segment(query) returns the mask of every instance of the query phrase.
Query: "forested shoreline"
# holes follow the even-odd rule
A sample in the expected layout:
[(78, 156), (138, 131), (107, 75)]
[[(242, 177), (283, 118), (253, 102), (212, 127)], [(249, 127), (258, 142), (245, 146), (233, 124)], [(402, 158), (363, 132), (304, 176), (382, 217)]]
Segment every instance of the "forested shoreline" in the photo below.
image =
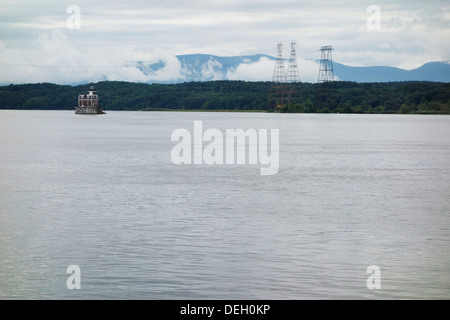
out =
[[(128, 111), (147, 110), (193, 110), (266, 111), (267, 107), (271, 82), (220, 81), (198, 82), (190, 82), (175, 84), (151, 84), (111, 81), (104, 81), (96, 83), (73, 86), (47, 83), (10, 85), (0, 87), (0, 109), (41, 110), (73, 110), (77, 102), (78, 95), (85, 92), (91, 84), (97, 88), (103, 110), (124, 110)], [(324, 108), (318, 107), (316, 101), (317, 84), (300, 83), (301, 93), (299, 100), (295, 103), (277, 106), (275, 112), (336, 113), (409, 113), (432, 114), (450, 114), (450, 83), (424, 82), (357, 83), (353, 82), (335, 82), (335, 102), (332, 106)]]

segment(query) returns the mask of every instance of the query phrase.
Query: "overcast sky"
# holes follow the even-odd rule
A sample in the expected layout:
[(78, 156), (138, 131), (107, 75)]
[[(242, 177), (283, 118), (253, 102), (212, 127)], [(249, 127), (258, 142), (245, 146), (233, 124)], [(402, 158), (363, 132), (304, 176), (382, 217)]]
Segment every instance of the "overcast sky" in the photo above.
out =
[[(308, 64), (307, 59), (320, 59), (320, 46), (333, 45), (333, 60), (352, 66), (385, 65), (413, 69), (427, 62), (450, 60), (450, 0), (349, 1), (257, 0), (193, 0), (157, 1), (129, 0), (125, 1), (105, 0), (98, 1), (0, 0), (0, 83), (48, 82), (65, 83), (106, 80), (145, 81), (150, 79), (128, 63), (135, 60), (156, 61), (162, 58), (166, 63), (166, 67), (155, 80), (170, 80), (180, 74), (180, 67), (174, 55), (200, 53), (223, 56), (246, 55), (261, 53), (276, 56), (276, 43), (281, 40), (285, 45), (285, 56), (289, 55), (289, 44), (292, 39), (296, 41), (301, 75), (304, 66), (304, 75), (301, 80), (310, 80), (313, 76), (313, 66)], [(265, 81), (273, 72), (273, 63), (263, 60), (251, 67), (247, 66), (239, 68), (243, 80), (255, 80), (255, 75), (261, 74)], [(68, 28), (67, 19), (74, 26), (73, 12), (66, 13), (71, 4), (80, 8), (80, 29)], [(380, 29), (369, 28), (367, 22), (375, 23), (373, 12), (366, 11), (371, 4), (380, 8)]]

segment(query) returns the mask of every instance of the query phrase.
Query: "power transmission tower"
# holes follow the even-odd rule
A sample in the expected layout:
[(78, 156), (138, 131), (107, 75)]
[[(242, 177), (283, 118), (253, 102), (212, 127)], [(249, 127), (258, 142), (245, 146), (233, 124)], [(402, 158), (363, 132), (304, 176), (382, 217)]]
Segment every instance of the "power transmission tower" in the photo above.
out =
[(273, 77), (269, 94), (269, 97), (267, 109), (270, 112), (275, 110), (279, 106), (284, 104), (288, 102), (289, 96), (288, 88), (287, 83), (287, 78), (284, 66), (284, 62), (282, 52), (282, 44), (280, 41), (277, 46), (278, 51), (277, 56)]
[(288, 95), (289, 103), (294, 104), (300, 102), (301, 90), (300, 83), (300, 79), (298, 65), (296, 55), (296, 41), (291, 41), (291, 50), (288, 68), (287, 83), (288, 81)]
[(335, 106), (335, 89), (334, 76), (332, 56), (332, 52), (333, 48), (330, 46), (324, 46), (320, 48), (321, 54), (317, 89), (316, 98), (316, 105), (317, 111), (326, 108), (329, 110), (333, 110)]

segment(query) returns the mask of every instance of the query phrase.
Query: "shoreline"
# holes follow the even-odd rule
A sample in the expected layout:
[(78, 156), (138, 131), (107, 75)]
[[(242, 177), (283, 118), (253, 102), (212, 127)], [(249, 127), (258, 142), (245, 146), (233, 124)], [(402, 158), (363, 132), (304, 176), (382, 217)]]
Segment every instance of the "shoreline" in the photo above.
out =
[[(126, 110), (115, 110), (109, 109), (105, 111), (114, 112), (200, 112), (223, 113), (231, 112), (234, 113), (257, 113), (280, 114), (334, 114), (371, 115), (450, 115), (450, 112), (442, 113), (444, 112), (430, 112), (426, 111), (422, 112), (415, 112), (403, 113), (399, 112), (395, 113), (376, 113), (374, 112), (370, 113), (366, 112), (358, 113), (330, 112), (268, 112), (265, 110), (247, 110), (225, 109), (181, 109), (159, 108), (144, 108), (146, 109)], [(0, 111), (56, 111), (67, 112), (73, 110), (59, 109), (20, 109), (0, 108)]]

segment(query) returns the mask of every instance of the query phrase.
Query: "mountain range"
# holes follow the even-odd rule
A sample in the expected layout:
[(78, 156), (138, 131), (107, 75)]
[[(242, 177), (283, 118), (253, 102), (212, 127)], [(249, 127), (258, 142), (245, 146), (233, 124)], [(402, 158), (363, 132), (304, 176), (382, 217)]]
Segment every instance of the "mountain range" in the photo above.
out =
[[(163, 60), (151, 61), (138, 61), (132, 64), (151, 80), (155, 76), (152, 82), (167, 83), (174, 83), (194, 81), (229, 80), (271, 81), (276, 58), (271, 56), (262, 54), (243, 56), (224, 57), (206, 54), (176, 55), (179, 71), (177, 77), (169, 80), (159, 80), (158, 76), (165, 72), (168, 63)], [(421, 67), (411, 70), (407, 70), (399, 68), (386, 66), (366, 66), (362, 67), (350, 66), (335, 62), (333, 64), (335, 77), (342, 81), (367, 82), (425, 81), (438, 82), (450, 82), (450, 61), (424, 63)], [(305, 82), (316, 82), (318, 77), (319, 61), (310, 59), (299, 61), (300, 81)], [(287, 59), (285, 66), (287, 70)]]
[(393, 67), (383, 66), (353, 67), (338, 63), (334, 63), (334, 72), (339, 79), (344, 81), (365, 82), (383, 82), (406, 81), (421, 81), (444, 82), (450, 82), (450, 65), (449, 61), (445, 61), (441, 62), (430, 62), (425, 64), (418, 68), (411, 70), (407, 70)]

